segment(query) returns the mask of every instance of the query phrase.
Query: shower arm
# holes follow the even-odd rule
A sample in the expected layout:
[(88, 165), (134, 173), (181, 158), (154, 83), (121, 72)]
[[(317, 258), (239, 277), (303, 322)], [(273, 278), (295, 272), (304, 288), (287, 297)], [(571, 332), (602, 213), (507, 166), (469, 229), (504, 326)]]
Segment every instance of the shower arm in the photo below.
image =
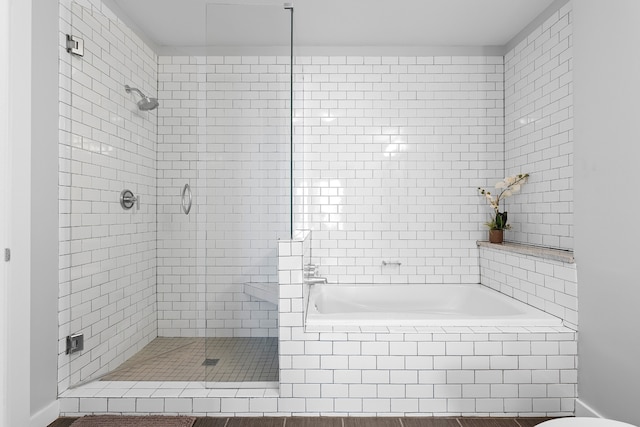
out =
[(146, 97), (140, 90), (136, 88), (132, 88), (128, 85), (125, 85), (125, 89), (127, 93), (131, 93), (129, 92), (134, 91), (138, 93), (142, 98), (146, 98)]

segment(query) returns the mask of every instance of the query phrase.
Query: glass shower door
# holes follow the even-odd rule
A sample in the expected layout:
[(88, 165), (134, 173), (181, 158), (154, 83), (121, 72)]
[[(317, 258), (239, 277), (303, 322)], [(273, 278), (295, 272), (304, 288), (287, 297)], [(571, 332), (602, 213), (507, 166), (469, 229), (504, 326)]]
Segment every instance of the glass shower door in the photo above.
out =
[(274, 382), (278, 380), (277, 324), (277, 239), (289, 239), (292, 230), (291, 121), (291, 26), (292, 12), (281, 5), (215, 4), (207, 4), (207, 39), (205, 107), (206, 130), (199, 145), (198, 182), (202, 215), (201, 225), (205, 228), (204, 255), (206, 315), (206, 385), (212, 387), (225, 383), (252, 382)]

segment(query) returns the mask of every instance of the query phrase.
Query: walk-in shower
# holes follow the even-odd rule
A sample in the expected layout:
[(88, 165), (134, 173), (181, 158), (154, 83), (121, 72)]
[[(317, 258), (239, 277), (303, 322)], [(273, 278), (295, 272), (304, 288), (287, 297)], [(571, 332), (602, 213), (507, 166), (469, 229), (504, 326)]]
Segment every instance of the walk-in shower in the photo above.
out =
[[(83, 1), (70, 3), (70, 32), (84, 41), (85, 57), (64, 57), (62, 70), (68, 81), (63, 83), (65, 133), (61, 145), (62, 159), (61, 180), (61, 312), (60, 391), (95, 379), (141, 381), (269, 382), (278, 380), (278, 306), (244, 291), (247, 284), (274, 285), (277, 281), (277, 240), (290, 237), (292, 228), (292, 101), (292, 8), (288, 6), (206, 4), (202, 13), (206, 18), (206, 37), (200, 50), (168, 55), (155, 52), (100, 3)], [(257, 46), (249, 53), (233, 39), (258, 27), (267, 34), (276, 34), (268, 46)], [(66, 336), (83, 334), (84, 350), (66, 355), (64, 345)], [(137, 200), (135, 209), (124, 209), (120, 202), (124, 190)], [(156, 110), (157, 114), (141, 114), (131, 106), (131, 92), (140, 111)], [(235, 33), (221, 30), (221, 23), (231, 23)]]

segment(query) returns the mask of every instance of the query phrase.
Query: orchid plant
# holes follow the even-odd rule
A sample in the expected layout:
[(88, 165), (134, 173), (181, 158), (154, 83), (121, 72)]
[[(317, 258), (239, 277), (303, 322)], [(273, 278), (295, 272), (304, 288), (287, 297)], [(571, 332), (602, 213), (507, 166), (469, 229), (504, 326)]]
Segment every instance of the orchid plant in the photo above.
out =
[(494, 196), (491, 192), (479, 187), (478, 190), (482, 196), (483, 194), (494, 211), (495, 215), (492, 220), (485, 223), (486, 226), (491, 230), (501, 230), (510, 229), (510, 225), (507, 222), (507, 212), (500, 212), (500, 202), (506, 198), (520, 191), (522, 185), (526, 183), (529, 176), (529, 174), (520, 174), (516, 175), (510, 176), (495, 184), (495, 189), (500, 192)]

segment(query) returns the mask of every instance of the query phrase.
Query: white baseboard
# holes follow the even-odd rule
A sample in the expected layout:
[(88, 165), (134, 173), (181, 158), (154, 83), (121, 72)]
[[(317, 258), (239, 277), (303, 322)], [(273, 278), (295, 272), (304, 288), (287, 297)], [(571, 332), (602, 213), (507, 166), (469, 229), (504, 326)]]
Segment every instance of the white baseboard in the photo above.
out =
[(579, 399), (575, 399), (575, 417), (586, 417), (603, 418), (599, 413), (585, 403)]
[(45, 427), (47, 426), (59, 417), (60, 409), (59, 400), (56, 400), (35, 414), (31, 416), (29, 427)]

